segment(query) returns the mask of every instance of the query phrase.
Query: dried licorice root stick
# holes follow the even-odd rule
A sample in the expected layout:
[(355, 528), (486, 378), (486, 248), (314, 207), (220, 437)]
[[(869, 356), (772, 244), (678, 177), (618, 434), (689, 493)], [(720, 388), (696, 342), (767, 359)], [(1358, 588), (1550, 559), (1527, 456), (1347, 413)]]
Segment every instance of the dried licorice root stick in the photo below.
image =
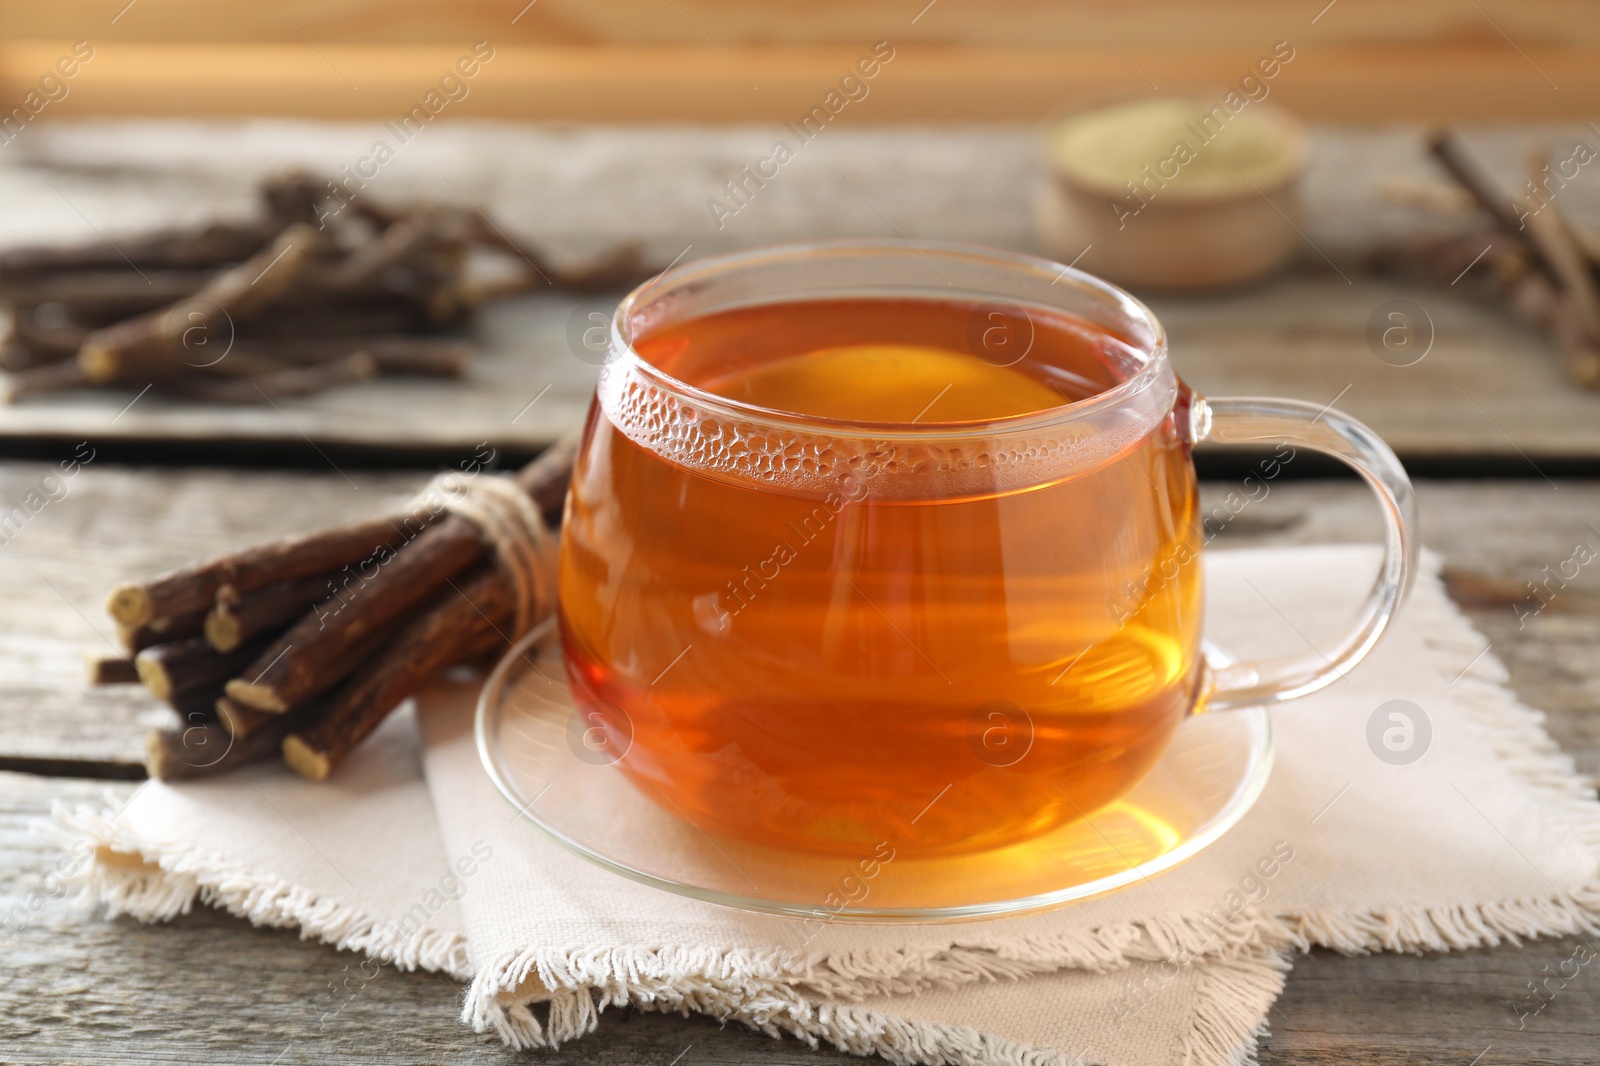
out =
[(388, 625), (432, 596), (440, 586), (481, 558), (486, 548), (474, 527), (465, 520), (453, 515), (432, 526), (392, 556), (338, 613), (309, 613), (260, 653), (260, 657), (225, 687), (228, 698), (253, 709), (282, 713), (337, 685), (357, 664), (348, 660), (351, 649), (371, 633)]
[(122, 271), (130, 264), (142, 271), (222, 266), (251, 256), (271, 240), (283, 226), (268, 220), (239, 223), (213, 223), (199, 229), (175, 229), (158, 231), (141, 236), (120, 238), (114, 247), (104, 240), (76, 246), (47, 245), (13, 248), (0, 254), (0, 278), (32, 278), (40, 274), (82, 270)]
[(140, 680), (134, 661), (124, 656), (88, 652), (84, 658), (86, 681), (90, 686), (98, 686), (120, 684), (138, 684)]
[(285, 737), (296, 728), (304, 725), (316, 708), (308, 708), (304, 714), (276, 715), (259, 729), (243, 736), (234, 736), (221, 724), (196, 720), (193, 724), (150, 732), (146, 744), (146, 769), (150, 777), (167, 782), (214, 776), (278, 755)]
[[(1600, 341), (1600, 291), (1591, 272), (1586, 253), (1573, 235), (1571, 227), (1558, 205), (1552, 202), (1540, 209), (1529, 203), (1524, 220), (1530, 240), (1549, 266), (1554, 279), (1568, 295), (1574, 307), (1574, 314), (1593, 340)], [(1535, 175), (1542, 171), (1542, 154), (1533, 158)]]
[[(232, 735), (239, 737), (250, 735), (269, 723), (281, 722), (286, 716), (304, 725), (321, 715), (327, 703), (323, 699), (307, 701), (286, 714), (256, 710), (227, 697), (219, 686), (207, 708), (206, 717), (214, 717)], [(346, 656), (351, 664), (360, 664), (367, 661), (384, 646), (394, 633), (396, 626), (391, 625), (374, 632), (350, 650)]]
[(153, 646), (138, 653), (134, 663), (140, 678), (155, 697), (175, 703), (220, 687), (222, 683), (253, 661), (268, 641), (264, 636), (226, 652), (216, 651), (203, 636)]
[[(446, 581), (433, 591), (433, 604), (395, 636), (385, 627), (350, 646), (343, 659), (355, 665), (354, 674), (328, 698), (304, 700), (287, 713), (264, 712), (223, 697), (184, 716), (190, 727), (154, 732), (148, 740), (147, 767), (152, 777), (168, 781), (220, 774), (280, 752), (291, 734), (299, 737), (295, 759), (313, 775), (325, 776), (396, 706), (439, 669), (478, 657), (502, 645), (512, 611), (511, 591), (498, 569), (484, 565), (459, 592)], [(114, 592), (109, 607), (115, 617), (149, 627), (189, 618), (195, 606), (208, 607), (224, 585), (233, 585), (225, 600), (296, 579), (323, 576), (370, 554), (375, 545), (403, 543), (402, 521), (414, 532), (427, 519), (420, 513), (382, 518), (277, 542), (181, 568), (144, 585), (126, 586)], [(568, 436), (515, 475), (552, 526), (558, 523), (577, 440)], [(320, 730), (314, 725), (337, 708), (339, 725)], [(180, 710), (209, 697), (211, 690), (195, 689)], [(473, 533), (479, 557), (487, 552)]]
[[(322, 715), (326, 707), (326, 700), (321, 699), (309, 701), (284, 714), (253, 709), (229, 698), (219, 690), (208, 710), (231, 735), (238, 737), (247, 736), (272, 723), (281, 723), (287, 717), (303, 726)], [(373, 657), (387, 642), (395, 632), (392, 626), (372, 633), (347, 653), (349, 663), (361, 664)]]
[(333, 697), (324, 713), (282, 740), (282, 753), (287, 764), (298, 773), (313, 780), (325, 780), (344, 759), (395, 707), (440, 671), (506, 644), (506, 630), (513, 612), (513, 594), (499, 570), (492, 567), (457, 588), (447, 586), (429, 610), (403, 628), (382, 652), (365, 662)]
[(133, 627), (118, 625), (119, 638), (130, 656), (151, 647), (202, 635), (205, 612), (201, 610), (156, 618), (145, 624)]
[[(11, 330), (13, 338), (44, 356), (49, 356), (49, 361), (75, 356), (89, 332), (83, 325), (67, 320), (57, 315), (44, 313), (43, 309), (35, 307), (17, 307), (12, 310)], [(7, 367), (12, 370), (21, 367)]]
[(373, 240), (355, 250), (325, 277), (327, 284), (335, 290), (356, 291), (372, 286), (386, 271), (416, 257), (439, 240), (426, 210), (421, 210), (413, 217), (400, 219), (389, 225)]
[(1458, 134), (1449, 129), (1431, 135), (1428, 146), (1431, 153), (1475, 200), (1508, 232), (1519, 233), (1522, 227), (1517, 201), (1484, 172), (1469, 153)]
[[(396, 617), (433, 597), (449, 579), (487, 556), (490, 549), (469, 521), (451, 514), (396, 552), (336, 615), (308, 615), (265, 651), (245, 672), (255, 680), (236, 679), (227, 685), (227, 696), (246, 707), (281, 713), (336, 685), (357, 665), (349, 659), (348, 648), (382, 621)], [(528, 493), (548, 522), (564, 500), (577, 442), (569, 438), (557, 443), (515, 475), (516, 482)]]
[(88, 335), (77, 357), (87, 378), (94, 383), (110, 382), (136, 375), (170, 374), (184, 371), (185, 336), (194, 329), (204, 330), (208, 336), (216, 334), (229, 320), (245, 318), (280, 300), (310, 264), (321, 243), (318, 231), (308, 224), (294, 224), (283, 231), (271, 244), (241, 264), (220, 274), (191, 295), (167, 308), (123, 321)]
[(259, 404), (273, 398), (308, 396), (331, 388), (367, 380), (376, 375), (378, 364), (369, 354), (357, 352), (343, 358), (311, 366), (287, 368), (245, 380), (195, 375), (175, 376), (159, 384), (164, 390), (197, 399), (226, 404)]
[(276, 723), (280, 723), (288, 716), (252, 710), (233, 701), (224, 696), (215, 701), (214, 710), (220, 725), (232, 736), (238, 738), (248, 736), (263, 727)]
[(99, 271), (50, 274), (0, 282), (0, 301), (9, 305), (26, 307), (52, 305), (71, 319), (92, 321), (136, 315), (171, 305), (198, 292), (217, 274), (213, 270), (111, 272)]
[(230, 651), (246, 640), (261, 634), (287, 627), (335, 593), (334, 572), (274, 584), (243, 594), (230, 585), (225, 585), (216, 592), (215, 605), (205, 619), (204, 633), (213, 648), (220, 652)]
[(470, 342), (449, 338), (378, 334), (369, 336), (323, 337), (288, 340), (241, 339), (229, 354), (227, 362), (243, 357), (278, 366), (315, 365), (359, 353), (372, 356), (381, 374), (411, 374), (450, 377), (463, 376), (474, 352)]
[(129, 631), (170, 618), (197, 614), (203, 619), (223, 584), (243, 594), (277, 582), (324, 574), (355, 563), (385, 549), (393, 550), (431, 518), (425, 515), (396, 514), (337, 526), (263, 544), (175, 569), (146, 582), (119, 586), (108, 596), (107, 611), (118, 624)]

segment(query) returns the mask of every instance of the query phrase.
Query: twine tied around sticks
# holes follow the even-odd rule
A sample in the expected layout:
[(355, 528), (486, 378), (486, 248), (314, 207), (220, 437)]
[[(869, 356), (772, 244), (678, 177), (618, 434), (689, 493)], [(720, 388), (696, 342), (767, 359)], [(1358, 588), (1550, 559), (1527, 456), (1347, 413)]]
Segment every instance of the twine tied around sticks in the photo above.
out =
[(497, 563), (512, 583), (516, 606), (513, 639), (521, 637), (553, 609), (558, 540), (546, 525), (532, 498), (509, 477), (495, 475), (466, 479), (453, 472), (439, 475), (411, 501), (412, 509), (435, 508), (435, 494), (444, 501), (442, 508), (472, 524), (489, 541)]

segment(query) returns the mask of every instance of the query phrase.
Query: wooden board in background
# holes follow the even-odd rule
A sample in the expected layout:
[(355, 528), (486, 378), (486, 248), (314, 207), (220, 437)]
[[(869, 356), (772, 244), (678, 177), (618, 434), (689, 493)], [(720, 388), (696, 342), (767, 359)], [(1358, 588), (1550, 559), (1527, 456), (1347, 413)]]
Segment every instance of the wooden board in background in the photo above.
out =
[(459, 108), (474, 116), (597, 121), (780, 119), (808, 110), (862, 52), (881, 39), (895, 43), (898, 63), (880, 85), (874, 121), (1037, 118), (1065, 97), (1149, 85), (1232, 85), (1281, 39), (1293, 43), (1296, 63), (1273, 86), (1282, 101), (1314, 118), (1359, 120), (1584, 117), (1600, 80), (1600, 23), (1582, 0), (1529, 4), (1506, 0), (1418, 0), (1401, 6), (1377, 0), (1276, 4), (1260, 0), (1138, 0), (1043, 3), (1033, 0), (895, 0), (763, 3), (547, 0), (463, 3), (291, 0), (261, 5), (217, 5), (198, 0), (68, 0), (47, 5), (15, 5), (0, 16), (0, 83), (5, 99), (17, 99), (73, 39), (93, 41), (96, 57), (55, 114), (268, 114), (331, 117), (389, 117), (407, 110), (470, 43), (484, 39), (497, 48), (494, 64)]
[[(1361, 275), (1359, 259), (1384, 239), (1457, 225), (1382, 201), (1377, 185), (1389, 176), (1429, 176), (1417, 127), (1319, 129), (1307, 189), (1306, 243), (1297, 269), (1274, 281), (1209, 298), (1148, 297), (1168, 324), (1176, 367), (1195, 387), (1210, 393), (1283, 395), (1341, 407), (1369, 423), (1405, 456), (1600, 459), (1600, 397), (1567, 384), (1548, 341), (1469, 289), (1417, 287)], [(576, 264), (634, 244), (651, 267), (759, 244), (833, 236), (950, 240), (1033, 251), (1030, 194), (1041, 178), (1035, 130), (1025, 126), (831, 128), (720, 229), (704, 205), (728, 176), (769, 149), (777, 127), (567, 128), (455, 123), (407, 145), (362, 194), (394, 200), (428, 197), (478, 206), (564, 264)], [(253, 410), (144, 398), (125, 411), (139, 389), (43, 398), (0, 409), (0, 442), (52, 437), (76, 440), (256, 441), (275, 454), (302, 455), (317, 443), (464, 452), (480, 440), (531, 451), (580, 419), (595, 371), (568, 343), (571, 317), (611, 306), (608, 300), (550, 292), (492, 307), (482, 322), (483, 353), (466, 382), (383, 381)], [(330, 172), (364, 154), (380, 127), (359, 124), (102, 122), (25, 131), (0, 158), (0, 228), (6, 242), (109, 239), (156, 224), (247, 212), (256, 180), (288, 163)], [(1367, 343), (1367, 322), (1382, 303), (1409, 298), (1424, 308), (1437, 336), (1428, 356), (1415, 366), (1396, 368), (1379, 360)], [(1586, 134), (1586, 126), (1481, 129), (1470, 141), (1503, 181), (1513, 182), (1535, 144), (1557, 149)], [(1600, 224), (1600, 170), (1592, 167), (1560, 193), (1564, 210)]]
[(855, 43), (891, 32), (921, 43), (1044, 44), (1099, 48), (1143, 46), (1189, 47), (1251, 44), (1274, 32), (1299, 32), (1338, 44), (1395, 43), (1418, 48), (1445, 42), (1501, 42), (1495, 26), (1521, 45), (1600, 44), (1600, 27), (1587, 0), (1546, 0), (1534, 5), (1512, 0), (1414, 0), (1399, 6), (1388, 0), (1337, 0), (1286, 4), (1272, 0), (1078, 0), (1070, 4), (1035, 0), (783, 0), (742, 3), (725, 0), (607, 0), (601, 4), (582, 0), (460, 0), (447, 6), (425, 0), (276, 0), (272, 4), (220, 6), (203, 0), (144, 0), (126, 12), (127, 0), (58, 0), (48, 5), (13, 5), (0, 12), (0, 35), (13, 39), (68, 37), (89, 32), (110, 41), (229, 41), (421, 44), (487, 37), (510, 43), (575, 45), (652, 44), (786, 45)]
[[(1494, 306), (1440, 289), (1356, 276), (1350, 284), (1325, 276), (1290, 278), (1237, 295), (1209, 299), (1152, 297), (1150, 303), (1168, 328), (1173, 364), (1194, 389), (1211, 396), (1283, 396), (1340, 409), (1365, 422), (1405, 459), (1494, 456), (1509, 461), (1498, 468), (1537, 478), (1549, 460), (1600, 457), (1600, 393), (1579, 389), (1567, 381), (1552, 343)], [(1378, 358), (1366, 340), (1369, 319), (1390, 301), (1404, 299), (1422, 310), (1417, 330), (1433, 330), (1432, 350), (1413, 366), (1394, 366)]]
[[(578, 46), (503, 45), (458, 112), (474, 118), (595, 122), (778, 121), (810, 112), (877, 40), (894, 36), (896, 25), (847, 45), (709, 47), (705, 44)], [(477, 39), (464, 33), (453, 46), (277, 43), (105, 43), (55, 117), (181, 115), (391, 119), (409, 112)], [(1479, 43), (1439, 42), (1423, 49), (1390, 40), (1364, 44), (1302, 47), (1294, 69), (1273, 87), (1278, 101), (1313, 119), (1344, 121), (1464, 121), (1584, 118), (1600, 89), (1600, 45), (1529, 45), (1519, 51), (1497, 38)], [(894, 65), (875, 84), (870, 122), (1038, 119), (1069, 99), (1151, 86), (1233, 86), (1283, 37), (1283, 31), (1265, 26), (1251, 43), (1220, 47), (1107, 47), (1102, 40), (1080, 48), (899, 43)], [(17, 100), (66, 52), (73, 39), (11, 41), (0, 46), (0, 90)]]
[[(1301, 274), (1235, 294), (1205, 299), (1151, 297), (1151, 303), (1168, 328), (1174, 365), (1187, 382), (1206, 395), (1277, 395), (1337, 407), (1366, 422), (1404, 458), (1499, 457), (1533, 478), (1551, 461), (1600, 460), (1600, 395), (1568, 384), (1551, 344), (1493, 307), (1428, 288), (1362, 278), (1349, 285), (1324, 276)], [(168, 458), (200, 464), (211, 461), (211, 441), (249, 441), (297, 466), (316, 462), (316, 446), (353, 445), (385, 450), (469, 455), (479, 441), (526, 455), (583, 419), (597, 369), (574, 354), (567, 342), (567, 321), (616, 298), (550, 295), (499, 304), (484, 317), (482, 350), (464, 382), (392, 379), (271, 404), (217, 407), (127, 389), (73, 393), (0, 407), (0, 439), (60, 438), (67, 442), (178, 441)], [(1431, 352), (1415, 366), (1395, 367), (1379, 359), (1366, 343), (1367, 322), (1380, 305), (1401, 297), (1424, 309), (1436, 334)]]

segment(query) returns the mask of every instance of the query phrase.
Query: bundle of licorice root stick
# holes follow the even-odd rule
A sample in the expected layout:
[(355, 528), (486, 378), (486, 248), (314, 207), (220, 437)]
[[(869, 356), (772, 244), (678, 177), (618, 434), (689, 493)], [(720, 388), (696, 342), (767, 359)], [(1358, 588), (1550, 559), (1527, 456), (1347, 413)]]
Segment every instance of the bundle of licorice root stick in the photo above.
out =
[[(517, 586), (488, 536), (437, 498), (390, 514), (263, 544), (178, 568), (148, 581), (114, 588), (106, 603), (130, 657), (94, 657), (88, 665), (91, 683), (141, 682), (176, 711), (176, 723), (149, 736), (146, 755), (149, 776), (170, 781), (216, 774), (280, 754), (294, 771), (322, 781), (407, 697), (444, 670), (506, 650), (516, 634)], [(551, 530), (558, 524), (571, 469), (574, 443), (565, 439), (510, 477)]]
[[(295, 171), (263, 183), (259, 218), (153, 232), (73, 247), (20, 247), (0, 253), (0, 303), (11, 311), (10, 333), (0, 350), (8, 399), (91, 386), (142, 387), (209, 402), (246, 403), (307, 394), (381, 375), (463, 376), (473, 349), (460, 335), (472, 312), (487, 298), (550, 283), (582, 287), (617, 283), (639, 273), (630, 250), (582, 271), (559, 272), (476, 210), (425, 203), (397, 206), (366, 199), (333, 202), (328, 183)], [(468, 270), (469, 251), (493, 249), (513, 266), (490, 280)]]

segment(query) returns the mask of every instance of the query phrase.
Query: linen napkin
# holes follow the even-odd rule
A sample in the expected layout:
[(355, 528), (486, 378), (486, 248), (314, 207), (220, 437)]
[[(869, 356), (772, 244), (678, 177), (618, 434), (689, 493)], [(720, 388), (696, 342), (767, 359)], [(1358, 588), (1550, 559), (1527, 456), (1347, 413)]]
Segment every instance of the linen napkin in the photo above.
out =
[[(463, 1019), (518, 1046), (550, 1045), (586, 1034), (607, 1005), (704, 1012), (759, 1028), (908, 1063), (1232, 1063), (1250, 1061), (1292, 952), (1317, 944), (1348, 952), (1463, 948), (1595, 929), (1600, 918), (1600, 805), (1530, 711), (1503, 688), (1504, 668), (1444, 594), (1430, 557), (1408, 606), (1371, 658), (1327, 690), (1273, 711), (1278, 761), (1264, 793), (1240, 824), (1183, 866), (1112, 895), (1038, 916), (939, 926), (825, 925), (798, 951), (789, 923), (680, 899), (608, 874), (546, 841), (491, 789), (470, 737), (475, 684), (443, 683), (418, 698), (419, 714), (395, 716), (330, 783), (309, 784), (272, 765), (213, 781), (143, 787), (121, 810), (57, 812), (59, 819), (97, 845), (88, 888), (108, 913), (165, 919), (202, 900), (262, 924), (282, 925), (402, 967), (429, 967), (470, 980)], [(1207, 636), (1241, 657), (1299, 650), (1334, 637), (1353, 614), (1377, 562), (1366, 548), (1296, 548), (1211, 554)]]

